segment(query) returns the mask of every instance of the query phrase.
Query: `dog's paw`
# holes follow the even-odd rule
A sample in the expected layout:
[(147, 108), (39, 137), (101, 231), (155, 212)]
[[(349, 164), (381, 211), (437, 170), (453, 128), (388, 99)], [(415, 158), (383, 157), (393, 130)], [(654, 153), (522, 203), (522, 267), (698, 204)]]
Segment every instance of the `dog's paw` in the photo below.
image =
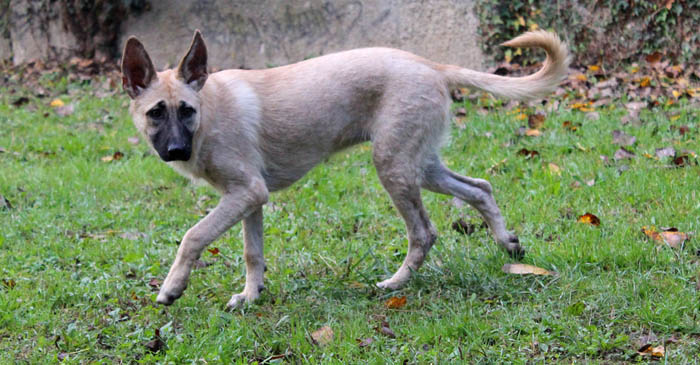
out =
[(265, 288), (262, 284), (257, 290), (245, 290), (241, 293), (233, 295), (227, 304), (228, 309), (234, 309), (239, 307), (245, 304), (249, 305), (259, 298), (260, 294)]
[(525, 254), (525, 250), (521, 245), (517, 236), (510, 234), (507, 242), (503, 246), (507, 251), (510, 256), (515, 259), (519, 260), (523, 258)]
[(161, 290), (158, 295), (156, 301), (157, 303), (162, 304), (168, 306), (174, 303), (176, 299), (178, 299), (182, 294), (183, 290), (178, 291), (180, 292), (175, 292), (162, 289)]
[(183, 280), (172, 280), (169, 274), (162, 285), (156, 300), (157, 303), (165, 305), (170, 305), (174, 303), (177, 299), (181, 297), (183, 293), (187, 286), (187, 282)]
[(400, 288), (404, 283), (396, 280), (390, 279), (389, 279), (376, 283), (376, 286), (381, 289), (390, 290), (395, 290)]

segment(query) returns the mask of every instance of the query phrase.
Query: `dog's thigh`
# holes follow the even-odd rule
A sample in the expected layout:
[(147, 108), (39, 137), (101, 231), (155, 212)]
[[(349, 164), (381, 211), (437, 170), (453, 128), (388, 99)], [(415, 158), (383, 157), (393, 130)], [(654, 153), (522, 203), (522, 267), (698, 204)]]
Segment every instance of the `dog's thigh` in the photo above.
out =
[[(435, 242), (437, 235), (436, 231), (431, 222), (421, 200), (420, 187), (422, 175), (422, 162), (426, 153), (434, 147), (429, 141), (432, 136), (425, 136), (429, 132), (430, 126), (409, 121), (403, 125), (412, 124), (412, 131), (402, 129), (401, 120), (392, 125), (373, 138), (373, 158), (380, 181), (389, 194), (395, 206), (404, 220), (408, 235), (408, 250), (405, 260), (397, 272), (389, 279), (376, 284), (381, 288), (396, 289), (408, 281), (412, 271), (417, 270), (422, 264), (429, 250)], [(423, 131), (417, 130), (422, 128), (427, 129)]]

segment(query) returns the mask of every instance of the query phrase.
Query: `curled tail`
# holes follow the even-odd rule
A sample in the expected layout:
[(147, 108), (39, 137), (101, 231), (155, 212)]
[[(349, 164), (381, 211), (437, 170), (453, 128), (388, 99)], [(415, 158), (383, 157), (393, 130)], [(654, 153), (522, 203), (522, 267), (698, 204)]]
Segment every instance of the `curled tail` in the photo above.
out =
[(522, 77), (506, 77), (467, 69), (451, 65), (440, 65), (440, 69), (447, 78), (449, 86), (467, 87), (485, 91), (500, 97), (519, 100), (528, 100), (543, 97), (552, 92), (566, 76), (570, 61), (569, 54), (566, 46), (557, 35), (546, 31), (533, 31), (521, 35), (509, 41), (501, 44), (510, 47), (538, 47), (545, 50), (547, 57), (542, 68), (534, 74)]

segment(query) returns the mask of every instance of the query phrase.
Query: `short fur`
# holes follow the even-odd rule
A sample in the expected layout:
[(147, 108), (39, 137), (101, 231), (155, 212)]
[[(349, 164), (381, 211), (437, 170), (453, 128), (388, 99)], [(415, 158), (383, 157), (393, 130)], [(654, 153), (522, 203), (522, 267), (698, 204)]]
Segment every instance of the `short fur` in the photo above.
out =
[[(157, 298), (158, 303), (170, 304), (182, 294), (195, 261), (206, 246), (239, 221), (244, 221), (244, 252), (247, 274), (243, 292), (232, 296), (229, 307), (255, 300), (263, 288), (262, 206), (267, 202), (269, 193), (289, 186), (332, 153), (361, 142), (372, 141), (373, 159), (379, 178), (406, 223), (409, 249), (404, 263), (392, 277), (377, 284), (381, 288), (395, 289), (407, 282), (412, 271), (420, 267), (438, 235), (421, 201), (421, 189), (454, 196), (467, 202), (478, 210), (493, 232), (496, 241), (511, 254), (521, 255), (523, 251), (516, 236), (509, 233), (487, 181), (463, 176), (447, 169), (439, 158), (440, 143), (450, 121), (450, 88), (459, 86), (482, 90), (504, 97), (523, 100), (545, 96), (552, 91), (566, 75), (569, 60), (566, 47), (555, 34), (542, 31), (526, 33), (504, 44), (513, 47), (539, 47), (547, 51), (547, 59), (539, 72), (522, 78), (504, 77), (433, 62), (404, 51), (385, 48), (366, 48), (337, 53), (267, 70), (227, 70), (208, 75), (206, 71), (206, 48), (198, 30), (189, 50), (178, 68), (156, 73), (144, 47), (133, 37), (127, 41), (122, 62), (124, 88), (132, 99), (130, 110), (135, 125), (147, 138), (151, 146), (167, 146), (156, 152), (177, 170), (187, 176), (205, 180), (223, 195), (218, 206), (185, 234), (171, 268)], [(166, 105), (168, 117), (156, 122), (157, 105)], [(189, 119), (181, 118), (186, 106), (195, 111)], [(191, 132), (191, 142), (181, 131)], [(189, 142), (191, 151), (183, 151)]]

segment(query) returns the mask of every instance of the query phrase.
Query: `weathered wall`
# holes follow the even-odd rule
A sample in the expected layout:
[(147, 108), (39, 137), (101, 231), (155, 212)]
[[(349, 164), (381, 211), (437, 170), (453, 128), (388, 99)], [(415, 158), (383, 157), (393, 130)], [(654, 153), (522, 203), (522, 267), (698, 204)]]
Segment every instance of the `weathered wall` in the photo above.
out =
[(18, 64), (24, 63), (34, 59), (60, 59), (72, 55), (77, 39), (63, 29), (63, 24), (58, 7), (55, 2), (39, 0), (10, 0), (9, 18), (10, 38), (13, 63)]
[(128, 35), (136, 35), (145, 45), (158, 69), (177, 64), (190, 42), (194, 29), (200, 29), (208, 45), (211, 66), (219, 68), (241, 67), (256, 68), (285, 64), (336, 51), (369, 46), (386, 46), (399, 48), (440, 61), (478, 68), (482, 66), (482, 55), (476, 40), (477, 21), (473, 14), (473, 0), (338, 0), (334, 1), (312, 0), (275, 0), (201, 1), (173, 0), (151, 2), (152, 9), (137, 16), (130, 16), (122, 25), (122, 45)]
[[(0, 9), (5, 11), (4, 31), (0, 28), (0, 60), (11, 59), (16, 65), (36, 59), (63, 60), (73, 56), (88, 57), (97, 56), (91, 51), (87, 51), (85, 36), (106, 31), (98, 26), (109, 21), (100, 20), (98, 25), (88, 22), (91, 14), (100, 19), (111, 14), (100, 10), (111, 5), (115, 14), (114, 4), (139, 4), (139, 10), (124, 15), (118, 42), (112, 54), (120, 54), (120, 48), (129, 35), (137, 35), (146, 46), (158, 68), (176, 64), (189, 44), (194, 29), (202, 29), (210, 54), (210, 66), (218, 68), (242, 67), (259, 68), (285, 64), (337, 51), (368, 46), (386, 46), (400, 48), (438, 61), (479, 68), (483, 61), (476, 35), (478, 23), (473, 13), (473, 0), (237, 0), (233, 1), (219, 0), (145, 0), (121, 2), (102, 0), (87, 4), (82, 0), (0, 0)], [(75, 10), (72, 17), (65, 9), (82, 9), (87, 15)], [(83, 23), (96, 29), (79, 29)], [(95, 37), (94, 43), (106, 43)]]

